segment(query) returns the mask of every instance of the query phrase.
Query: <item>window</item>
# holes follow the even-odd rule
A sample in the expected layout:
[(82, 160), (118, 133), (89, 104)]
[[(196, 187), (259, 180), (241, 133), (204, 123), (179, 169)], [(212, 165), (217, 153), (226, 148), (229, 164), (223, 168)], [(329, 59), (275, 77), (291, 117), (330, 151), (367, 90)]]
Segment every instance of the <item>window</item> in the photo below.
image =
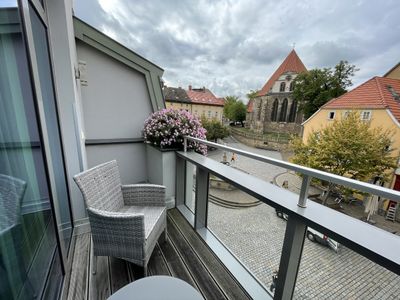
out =
[(215, 118), (218, 118), (218, 112), (215, 112)]
[(297, 109), (297, 102), (298, 101), (294, 100), (291, 105), (291, 108), (290, 109), (288, 122), (295, 122)]
[(208, 118), (211, 118), (211, 111), (208, 111)]
[(293, 80), (290, 84), (289, 90), (292, 91), (293, 91), (294, 87), (294, 82)]
[(343, 119), (346, 119), (350, 113), (350, 111), (344, 111), (343, 114)]
[(271, 120), (272, 122), (276, 122), (277, 121), (278, 107), (278, 99), (275, 99), (273, 103), (273, 105), (271, 115)]
[(197, 109), (196, 111), (195, 109), (194, 113), (197, 117), (198, 112), (197, 114)]
[(361, 114), (361, 120), (366, 121), (370, 120), (371, 118), (371, 111), (362, 111)]
[(280, 112), (279, 121), (280, 122), (286, 122), (287, 111), (288, 105), (288, 99), (285, 98), (282, 103)]
[(280, 92), (284, 92), (286, 87), (286, 86), (285, 82), (281, 82), (280, 87)]
[(333, 120), (335, 117), (335, 111), (330, 111), (328, 114), (328, 120)]

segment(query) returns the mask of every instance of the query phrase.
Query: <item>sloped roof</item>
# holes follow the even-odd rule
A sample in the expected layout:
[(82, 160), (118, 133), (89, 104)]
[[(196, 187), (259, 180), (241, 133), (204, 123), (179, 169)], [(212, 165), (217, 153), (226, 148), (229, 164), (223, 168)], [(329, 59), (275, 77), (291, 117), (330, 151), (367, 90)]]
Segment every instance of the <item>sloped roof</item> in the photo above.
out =
[(178, 102), (189, 103), (191, 102), (189, 97), (184, 89), (180, 88), (168, 87), (165, 86), (163, 89), (164, 97), (166, 101), (174, 102)]
[(303, 63), (298, 56), (295, 50), (293, 49), (278, 68), (269, 79), (262, 88), (257, 95), (262, 96), (268, 93), (272, 87), (273, 85), (283, 73), (290, 72), (294, 72), (299, 73), (307, 71), (307, 70)]
[[(359, 108), (372, 109), (389, 109), (397, 120), (400, 121), (400, 80), (376, 76), (367, 81), (356, 88), (337, 98), (332, 99), (321, 108), (327, 109), (355, 109)], [(395, 100), (397, 94), (399, 99)]]
[(216, 105), (214, 106), (224, 106), (224, 99), (222, 98), (218, 98), (209, 90), (205, 88), (201, 88), (199, 89), (190, 89), (186, 91), (186, 92), (192, 103), (193, 104)]
[(252, 111), (253, 113), (253, 101), (255, 100), (251, 99), (250, 99), (247, 104), (247, 112), (251, 113)]

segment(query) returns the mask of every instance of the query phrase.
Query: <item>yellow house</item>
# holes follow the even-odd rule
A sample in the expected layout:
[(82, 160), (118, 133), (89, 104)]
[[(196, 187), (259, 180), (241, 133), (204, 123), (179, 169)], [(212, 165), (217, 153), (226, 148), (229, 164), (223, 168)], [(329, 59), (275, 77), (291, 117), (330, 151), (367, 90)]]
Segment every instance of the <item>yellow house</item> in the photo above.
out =
[(179, 87), (180, 88), (166, 87), (166, 85), (163, 89), (166, 107), (167, 108), (181, 109), (185, 109), (200, 118), (200, 117), (204, 116), (208, 119), (216, 119), (222, 122), (224, 102), (224, 98), (218, 98), (209, 90), (204, 87), (195, 89), (189, 86), (188, 90), (185, 90)]
[(188, 95), (191, 100), (192, 106), (192, 113), (199, 117), (205, 117), (208, 119), (216, 119), (222, 122), (224, 102), (224, 98), (218, 98), (209, 90), (204, 87), (196, 89), (189, 85), (189, 89), (186, 91)]
[(400, 79), (400, 62), (396, 65), (385, 74), (384, 77), (394, 79)]
[[(397, 158), (400, 158), (400, 79), (396, 79), (383, 77), (374, 77), (351, 91), (337, 98), (333, 99), (327, 103), (303, 123), (303, 142), (306, 142), (309, 136), (313, 131), (317, 131), (333, 122), (333, 120), (340, 120), (344, 117), (351, 111), (356, 111), (362, 120), (371, 122), (372, 127), (380, 127), (391, 130), (394, 133), (392, 146), (394, 150), (391, 154)], [(390, 183), (390, 187), (396, 190), (400, 190), (400, 167), (392, 171), (392, 179)]]

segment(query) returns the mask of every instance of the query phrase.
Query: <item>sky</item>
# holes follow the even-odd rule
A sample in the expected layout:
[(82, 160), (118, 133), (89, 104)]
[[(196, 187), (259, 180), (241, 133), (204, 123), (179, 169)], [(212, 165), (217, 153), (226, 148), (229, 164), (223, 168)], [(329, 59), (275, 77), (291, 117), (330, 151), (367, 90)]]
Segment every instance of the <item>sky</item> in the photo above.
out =
[(187, 88), (189, 84), (195, 87), (206, 87), (219, 97), (235, 95), (247, 102), (246, 95), (250, 90), (259, 90), (294, 47), (300, 58), (308, 69), (334, 66), (341, 60), (346, 60), (360, 69), (353, 78), (353, 88), (374, 76), (381, 76), (400, 61), (400, 1), (394, 0), (351, 0), (330, 1), (320, 0), (283, 0), (277, 1), (255, 0), (222, 0), (184, 1), (162, 0), (157, 1), (113, 0), (74, 0), (74, 14), (96, 28), (164, 69), (163, 80), (167, 86)]

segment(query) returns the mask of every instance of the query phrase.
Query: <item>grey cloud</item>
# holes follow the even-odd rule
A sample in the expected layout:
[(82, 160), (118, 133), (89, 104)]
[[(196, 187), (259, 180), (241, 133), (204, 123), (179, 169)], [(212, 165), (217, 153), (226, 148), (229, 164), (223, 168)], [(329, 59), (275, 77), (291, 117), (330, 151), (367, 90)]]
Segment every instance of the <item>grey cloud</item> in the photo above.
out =
[[(122, 0), (111, 2), (96, 0), (75, 0), (75, 11), (77, 16), (99, 29), (113, 34), (118, 41), (157, 64), (165, 69), (164, 80), (172, 85), (185, 87), (190, 84), (197, 86), (207, 86), (219, 96), (236, 94), (244, 98), (249, 89), (260, 89), (268, 78), (290, 51), (294, 41), (299, 55), (308, 68), (334, 66), (340, 59), (345, 59), (357, 65), (360, 69), (353, 82), (357, 83), (376, 75), (381, 75), (400, 60), (400, 24), (397, 19), (400, 5), (397, 1), (343, 1), (328, 2), (309, 0), (305, 1), (223, 0), (176, 1), (172, 0), (158, 1), (136, 1)], [(98, 2), (106, 3), (105, 11)]]

